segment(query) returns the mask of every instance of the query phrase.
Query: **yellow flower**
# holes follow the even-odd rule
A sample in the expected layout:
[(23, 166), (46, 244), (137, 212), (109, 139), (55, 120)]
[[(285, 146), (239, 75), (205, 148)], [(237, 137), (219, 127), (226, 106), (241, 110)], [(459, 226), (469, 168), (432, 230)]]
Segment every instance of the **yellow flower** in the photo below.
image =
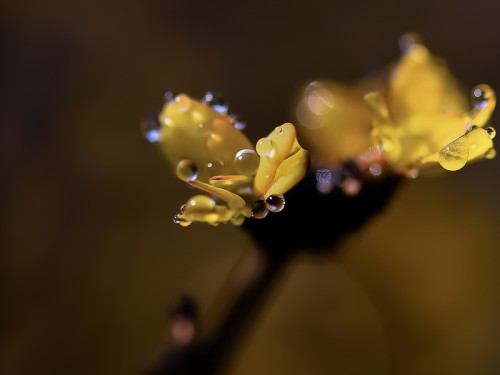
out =
[(398, 63), (392, 68), (388, 79), (377, 78), (351, 87), (332, 82), (313, 82), (306, 89), (305, 94), (297, 109), (297, 116), (302, 126), (299, 131), (315, 151), (313, 158), (320, 167), (337, 168), (349, 160), (353, 161), (359, 170), (377, 176), (386, 170), (415, 177), (421, 168), (438, 165), (452, 172), (463, 167), (467, 162), (484, 158), (492, 159), (496, 153), (493, 147), (494, 129), (487, 126), (496, 103), (495, 92), (487, 85), (478, 85), (472, 91), (472, 108), (468, 109), (467, 101), (442, 60), (434, 56), (413, 36), (404, 35), (403, 55)]
[(454, 171), (460, 169), (469, 161), (485, 158), (493, 158), (495, 154), (492, 140), (496, 134), (493, 128), (485, 128), (495, 107), (496, 99), (494, 91), (487, 85), (477, 85), (472, 92), (472, 110), (466, 110), (466, 101), (444, 63), (439, 59), (431, 55), (427, 49), (420, 43), (409, 44), (401, 59), (392, 72), (388, 86), (387, 94), (373, 92), (366, 95), (364, 99), (373, 112), (373, 142), (380, 150), (384, 159), (388, 161), (391, 167), (398, 172), (407, 173), (423, 167), (439, 164), (446, 170)]
[(277, 127), (266, 137), (259, 140), (255, 149), (241, 131), (243, 124), (227, 114), (227, 105), (208, 91), (202, 101), (195, 100), (184, 94), (169, 96), (159, 115), (143, 122), (143, 129), (148, 140), (157, 144), (175, 170), (177, 177), (208, 195), (196, 195), (189, 199), (174, 218), (175, 222), (185, 227), (192, 222), (204, 222), (214, 225), (230, 222), (238, 226), (248, 217), (263, 218), (270, 212), (279, 212), (284, 208), (285, 202), (283, 195), (303, 178), (308, 166), (308, 153), (297, 142), (295, 128), (292, 124), (287, 123)]

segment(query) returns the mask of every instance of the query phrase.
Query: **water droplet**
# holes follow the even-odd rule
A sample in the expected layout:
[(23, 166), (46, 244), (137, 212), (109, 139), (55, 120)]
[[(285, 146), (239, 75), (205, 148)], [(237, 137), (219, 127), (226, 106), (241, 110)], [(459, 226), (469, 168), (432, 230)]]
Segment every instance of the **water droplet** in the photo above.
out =
[(252, 207), (252, 217), (256, 218), (257, 219), (262, 219), (266, 217), (269, 211), (264, 201), (262, 200), (256, 200)]
[(210, 125), (208, 125), (204, 123), (199, 123), (198, 126), (199, 132), (202, 136), (206, 137), (211, 135), (212, 133)]
[(406, 175), (409, 179), (410, 178), (414, 179), (417, 178), (420, 172), (420, 170), (419, 169), (415, 167), (412, 167), (408, 169), (407, 168)]
[(198, 175), (198, 171), (195, 163), (190, 160), (186, 159), (180, 161), (177, 165), (176, 170), (176, 174), (178, 178), (184, 181), (193, 181), (197, 179)]
[(184, 203), (180, 208), (180, 212), (181, 214), (185, 214), (186, 205)]
[(414, 33), (409, 33), (402, 35), (399, 40), (399, 46), (402, 52), (405, 53), (407, 52), (416, 45), (421, 44), (422, 44), (422, 42), (421, 38), (418, 34)]
[(241, 121), (239, 121), (234, 124), (234, 128), (236, 128), (238, 130), (242, 130), (246, 128), (246, 123)]
[(334, 181), (332, 173), (329, 169), (318, 169), (316, 172), (316, 188), (319, 192), (323, 194), (327, 194), (333, 189), (334, 185)]
[(180, 215), (175, 215), (173, 218), (174, 223), (182, 226), (185, 227), (189, 226), (191, 223), (192, 222), (188, 220), (179, 216)]
[(186, 214), (190, 214), (209, 213), (214, 211), (216, 203), (211, 197), (204, 195), (196, 195), (189, 199), (189, 201), (187, 202), (185, 210)]
[(485, 154), (485, 158), (490, 160), (495, 158), (496, 156), (496, 150), (493, 148), (489, 149)]
[(283, 128), (280, 126), (275, 128), (275, 133), (279, 135), (281, 135), (283, 132)]
[(269, 211), (274, 212), (278, 212), (282, 211), (285, 206), (285, 201), (284, 196), (280, 195), (271, 195), (265, 200), (265, 204)]
[(160, 124), (158, 120), (158, 116), (155, 114), (149, 114), (141, 123), (141, 129), (145, 138), (150, 142), (153, 143), (157, 142), (161, 140), (161, 133)]
[(438, 157), (438, 161), (441, 166), (445, 169), (451, 171), (455, 171), (460, 169), (467, 163), (469, 156), (469, 148), (463, 139), (458, 139), (451, 143), (439, 151)]
[(491, 127), (488, 127), (485, 129), (488, 134), (489, 135), (491, 139), (495, 138), (496, 134), (496, 130), (495, 129)]
[(191, 100), (187, 95), (181, 94), (177, 96), (176, 96), (174, 100), (174, 103), (179, 111), (181, 112), (185, 112), (190, 108), (191, 104)]
[(489, 101), (493, 99), (494, 95), (493, 90), (487, 85), (477, 85), (472, 91), (472, 102), (475, 108), (477, 109), (481, 109), (485, 107), (488, 103)]
[(275, 143), (268, 137), (266, 137), (261, 139), (257, 142), (256, 149), (257, 153), (261, 156), (269, 157), (273, 157), (275, 155), (276, 151)]
[(380, 176), (382, 172), (382, 168), (379, 164), (373, 163), (375, 164), (370, 165), (369, 170), (370, 174), (372, 174), (374, 176)]
[(209, 177), (221, 175), (222, 169), (224, 165), (222, 161), (220, 160), (209, 161), (205, 166), (204, 169), (205, 174)]
[(381, 141), (380, 149), (386, 152), (390, 152), (393, 151), (394, 147), (394, 145), (392, 141), (389, 137), (381, 136), (380, 137), (380, 143)]
[(234, 225), (239, 226), (243, 224), (245, 220), (245, 216), (241, 215), (240, 215), (231, 219), (231, 223)]
[(361, 184), (357, 179), (353, 178), (349, 178), (345, 179), (342, 185), (342, 190), (343, 190), (345, 194), (353, 196), (358, 194), (361, 188)]
[(260, 158), (257, 153), (253, 150), (249, 149), (242, 149), (236, 153), (234, 161), (234, 165), (237, 172), (246, 175), (251, 175), (255, 174), (259, 165)]
[(204, 96), (202, 100), (202, 104), (203, 103), (210, 106), (216, 111), (223, 114), (227, 114), (228, 108), (228, 106), (226, 102), (222, 96), (218, 95), (216, 95), (212, 92), (208, 91)]
[(169, 104), (173, 102), (174, 102), (175, 99), (178, 93), (177, 93), (173, 91), (168, 91), (164, 93), (164, 99), (165, 103)]

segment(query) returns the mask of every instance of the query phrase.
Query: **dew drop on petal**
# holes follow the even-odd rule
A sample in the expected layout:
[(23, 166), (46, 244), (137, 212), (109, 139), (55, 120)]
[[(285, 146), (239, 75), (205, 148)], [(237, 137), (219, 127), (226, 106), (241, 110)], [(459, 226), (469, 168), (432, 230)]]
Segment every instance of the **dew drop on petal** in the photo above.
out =
[(160, 124), (158, 120), (158, 116), (155, 114), (150, 114), (142, 121), (141, 125), (141, 129), (144, 136), (149, 142), (153, 143), (157, 142), (161, 140), (161, 133)]
[(177, 96), (176, 96), (174, 100), (174, 103), (179, 111), (181, 112), (185, 112), (190, 108), (191, 104), (191, 100), (187, 95), (181, 94)]
[(202, 104), (203, 103), (210, 106), (216, 111), (223, 114), (227, 114), (228, 108), (227, 102), (225, 100), (222, 96), (216, 95), (212, 92), (208, 91), (204, 96), (202, 100)]
[(251, 175), (255, 174), (259, 165), (260, 158), (257, 153), (253, 150), (249, 149), (242, 149), (236, 153), (234, 161), (234, 165), (237, 172), (246, 175)]
[(211, 126), (205, 123), (201, 122), (198, 125), (198, 130), (201, 136), (206, 137), (213, 133), (212, 132)]
[(467, 163), (469, 156), (469, 149), (467, 145), (464, 140), (458, 139), (445, 147), (439, 151), (438, 157), (438, 161), (441, 166), (445, 169), (451, 171), (455, 171), (461, 169)]
[(239, 226), (243, 224), (245, 220), (245, 216), (241, 215), (237, 216), (236, 216), (230, 220), (233, 225)]
[(266, 206), (269, 211), (274, 212), (278, 212), (282, 211), (285, 206), (285, 199), (283, 195), (270, 195), (270, 196), (266, 198), (265, 203)]
[(489, 102), (491, 100), (494, 98), (494, 94), (492, 89), (487, 85), (478, 85), (473, 89), (472, 94), (472, 102), (475, 108), (477, 109), (481, 109), (485, 107)]
[(394, 145), (391, 139), (388, 137), (381, 136), (380, 138), (381, 146), (380, 144), (380, 149), (386, 152), (390, 152), (393, 151), (394, 147)]
[(335, 183), (332, 172), (328, 169), (318, 169), (316, 172), (316, 188), (320, 193), (324, 194), (328, 194), (333, 188), (335, 184)]
[(252, 217), (256, 218), (257, 219), (262, 219), (266, 217), (269, 211), (264, 201), (262, 200), (256, 200), (252, 207)]
[(404, 53), (410, 51), (413, 46), (423, 43), (422, 42), (421, 38), (418, 34), (414, 33), (408, 33), (403, 35), (402, 35), (399, 40), (399, 46), (402, 52)]
[(489, 135), (491, 139), (494, 139), (496, 135), (496, 131), (495, 129), (491, 127), (488, 127), (485, 129), (488, 134)]
[(246, 123), (242, 121), (238, 120), (238, 116), (234, 113), (229, 115), (231, 123), (235, 129), (240, 130), (242, 130), (246, 128)]
[(269, 157), (273, 157), (275, 155), (276, 151), (276, 146), (274, 142), (268, 137), (266, 137), (261, 139), (257, 142), (256, 149), (257, 153), (261, 156)]
[(379, 164), (375, 163), (371, 165), (370, 164), (369, 170), (370, 174), (374, 176), (380, 176), (382, 172), (382, 168)]
[(177, 165), (176, 170), (176, 174), (178, 178), (184, 181), (193, 181), (197, 179), (198, 175), (198, 171), (195, 163), (190, 160), (186, 159), (180, 161)]
[(184, 218), (182, 218), (178, 215), (175, 215), (173, 218), (174, 223), (182, 226), (185, 227), (189, 226), (191, 223), (192, 222)]
[(357, 179), (353, 178), (349, 178), (345, 179), (342, 185), (342, 189), (344, 193), (348, 195), (353, 196), (358, 194), (361, 188), (361, 184)]
[(216, 203), (211, 197), (204, 195), (197, 195), (191, 198), (190, 198), (186, 205), (185, 210), (186, 214), (202, 213), (208, 213), (214, 211)]
[(489, 149), (485, 154), (485, 158), (490, 160), (495, 158), (496, 156), (496, 150), (493, 148)]
[(221, 160), (214, 160), (209, 162), (205, 165), (204, 170), (205, 174), (210, 177), (215, 176), (221, 175), (221, 174), (224, 164)]
[(185, 214), (186, 205), (184, 203), (180, 208), (180, 212), (181, 214)]
[(168, 91), (164, 93), (164, 99), (165, 103), (169, 104), (173, 102), (174, 102), (175, 99), (177, 95), (177, 93), (173, 91)]
[(236, 128), (238, 130), (242, 130), (246, 128), (246, 123), (241, 121), (239, 121), (234, 124), (234, 128)]
[(419, 169), (415, 167), (410, 167), (406, 172), (406, 176), (413, 179), (417, 178), (420, 172), (420, 170)]

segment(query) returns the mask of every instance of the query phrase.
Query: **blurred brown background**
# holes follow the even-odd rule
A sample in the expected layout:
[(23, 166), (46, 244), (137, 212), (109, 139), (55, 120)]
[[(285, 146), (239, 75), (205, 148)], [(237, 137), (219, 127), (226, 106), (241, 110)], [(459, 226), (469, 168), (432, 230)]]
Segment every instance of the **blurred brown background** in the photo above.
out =
[[(150, 364), (167, 342), (166, 310), (184, 291), (196, 296), (204, 310), (238, 258), (253, 246), (243, 231), (229, 225), (215, 228), (196, 224), (186, 230), (173, 224), (171, 217), (191, 192), (172, 176), (161, 156), (140, 135), (139, 122), (145, 113), (160, 109), (162, 93), (170, 88), (200, 97), (207, 89), (222, 91), (247, 124), (253, 142), (276, 125), (291, 120), (291, 100), (301, 85), (313, 79), (333, 79), (349, 83), (399, 58), (398, 37), (406, 31), (419, 31), (429, 48), (446, 59), (467, 90), (484, 81), (500, 91), (500, 2), (494, 1), (423, 0), (404, 4), (396, 0), (368, 3), (329, 1), (139, 1), (105, 2), (3, 1), (0, 10), (0, 304), (0, 374), (134, 374)], [(334, 256), (304, 256), (293, 264), (266, 306), (261, 318), (232, 367), (232, 374), (494, 374), (500, 372), (499, 329), (500, 158), (436, 179), (418, 179), (404, 186), (387, 211), (346, 242)]]

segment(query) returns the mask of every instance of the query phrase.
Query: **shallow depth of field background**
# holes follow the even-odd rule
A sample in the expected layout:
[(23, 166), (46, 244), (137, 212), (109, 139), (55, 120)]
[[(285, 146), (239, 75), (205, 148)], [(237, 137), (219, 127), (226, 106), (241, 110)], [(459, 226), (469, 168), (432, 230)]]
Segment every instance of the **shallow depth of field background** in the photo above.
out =
[[(423, 0), (406, 4), (394, 1), (364, 4), (341, 1), (255, 1), (244, 4), (234, 1), (180, 1), (64, 2), (52, 1), (2, 1), (0, 18), (0, 374), (48, 374), (136, 374), (148, 366), (168, 343), (167, 310), (183, 291), (194, 295), (204, 310), (239, 257), (250, 250), (252, 243), (243, 231), (230, 225), (214, 228), (200, 224), (181, 229), (170, 220), (192, 191), (174, 178), (160, 154), (142, 138), (138, 125), (144, 114), (160, 109), (163, 91), (171, 89), (199, 97), (209, 88), (224, 93), (233, 109), (248, 123), (247, 133), (254, 142), (275, 126), (292, 119), (292, 100), (305, 82), (321, 78), (351, 83), (399, 58), (398, 39), (403, 32), (418, 31), (432, 51), (442, 56), (467, 90), (484, 81), (500, 92), (500, 3), (492, 1)], [(500, 157), (436, 179), (418, 179), (405, 185), (387, 210), (329, 256), (303, 256), (288, 268), (231, 368), (234, 375), (371, 374), (491, 374), (500, 372), (500, 292)], [(342, 214), (333, 210), (324, 217)]]

